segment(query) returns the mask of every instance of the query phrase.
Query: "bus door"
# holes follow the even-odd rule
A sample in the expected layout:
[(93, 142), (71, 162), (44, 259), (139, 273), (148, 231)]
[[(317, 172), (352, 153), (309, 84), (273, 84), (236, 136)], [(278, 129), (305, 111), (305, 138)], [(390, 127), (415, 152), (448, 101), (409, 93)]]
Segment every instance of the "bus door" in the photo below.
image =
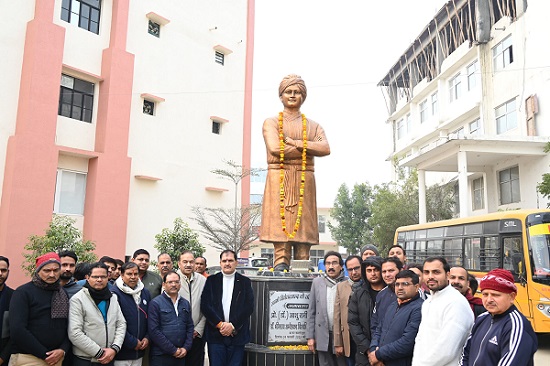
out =
[(512, 272), (518, 290), (515, 302), (515, 304), (522, 314), (530, 318), (532, 317), (526, 282), (525, 261), (523, 254), (523, 248), (521, 236), (520, 234), (505, 234), (501, 236), (501, 244), (503, 259), (503, 268)]

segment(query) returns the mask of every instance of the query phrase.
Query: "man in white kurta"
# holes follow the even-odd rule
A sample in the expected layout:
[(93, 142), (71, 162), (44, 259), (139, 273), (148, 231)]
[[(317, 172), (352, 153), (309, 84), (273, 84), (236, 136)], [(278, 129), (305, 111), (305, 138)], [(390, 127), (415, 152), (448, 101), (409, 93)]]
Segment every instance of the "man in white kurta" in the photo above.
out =
[(412, 366), (438, 366), (457, 365), (464, 345), (474, 321), (473, 313), (465, 297), (453, 287), (449, 285), (449, 277), (450, 267), (444, 257), (430, 257), (424, 262), (423, 273), (424, 279), (431, 293), (430, 297), (424, 301), (422, 308), (422, 319), (417, 336), (416, 336), (412, 362)]

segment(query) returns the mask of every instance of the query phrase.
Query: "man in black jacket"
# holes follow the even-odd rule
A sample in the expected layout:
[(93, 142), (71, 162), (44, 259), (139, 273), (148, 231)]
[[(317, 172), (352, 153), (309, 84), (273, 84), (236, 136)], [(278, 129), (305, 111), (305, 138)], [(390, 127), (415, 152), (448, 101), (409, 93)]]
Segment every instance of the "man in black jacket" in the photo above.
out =
[(36, 269), (31, 281), (17, 288), (12, 297), (10, 308), (9, 317), (12, 346), (12, 358), (10, 362), (13, 366), (26, 365), (45, 361), (51, 366), (60, 366), (64, 357), (70, 346), (67, 332), (69, 308), (69, 300), (67, 294), (60, 285), (59, 281), (60, 273), (60, 257), (55, 253), (51, 252), (38, 257), (36, 261)]
[(236, 272), (237, 260), (236, 252), (230, 250), (224, 250), (220, 255), (221, 272), (208, 277), (201, 297), (201, 310), (206, 319), (205, 336), (208, 346), (209, 361), (211, 366), (241, 366), (244, 355), (244, 347), (250, 340), (249, 320), (254, 308), (254, 297), (250, 279)]
[(9, 276), (9, 258), (0, 255), (0, 333), (1, 337), (0, 346), (0, 365), (5, 364), (7, 365), (11, 354), (11, 344), (9, 332), (9, 328), (7, 318), (9, 315), (9, 307), (12, 295), (14, 290), (7, 286), (6, 282)]
[(348, 305), (348, 322), (350, 333), (357, 346), (356, 357), (355, 355), (356, 366), (369, 366), (368, 353), (371, 337), (370, 322), (377, 294), (385, 285), (381, 276), (381, 268), (382, 258), (375, 256), (371, 256), (361, 263), (362, 282), (353, 286), (351, 295)]

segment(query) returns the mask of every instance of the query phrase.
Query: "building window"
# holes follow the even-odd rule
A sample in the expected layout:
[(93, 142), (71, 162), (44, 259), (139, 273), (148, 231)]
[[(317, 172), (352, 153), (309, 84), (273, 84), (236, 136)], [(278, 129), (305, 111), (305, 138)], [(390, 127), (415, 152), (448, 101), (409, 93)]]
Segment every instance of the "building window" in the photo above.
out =
[(469, 134), (472, 135), (478, 135), (481, 133), (480, 124), (480, 120), (479, 118), (469, 123)]
[(157, 23), (151, 20), (149, 20), (148, 25), (148, 33), (158, 38), (160, 37), (160, 24)]
[(449, 81), (449, 89), (450, 101), (452, 102), (460, 98), (461, 92), (461, 77), (460, 73), (459, 73)]
[(217, 121), (212, 121), (212, 133), (214, 134), (218, 134), (218, 136), (221, 132), (221, 123)]
[(405, 133), (405, 124), (404, 119), (402, 119), (397, 122), (397, 138), (398, 140), (404, 137)]
[(503, 40), (499, 43), (493, 48), (493, 63), (494, 71), (502, 70), (503, 69), (513, 62), (513, 51), (512, 40), (511, 36), (509, 36)]
[(407, 114), (405, 118), (406, 124), (406, 129), (405, 133), (410, 133), (408, 132), (412, 131), (412, 125), (411, 127), (412, 121), (410, 114)]
[(428, 104), (427, 98), (426, 100), (422, 101), (419, 106), (420, 110), (420, 123), (421, 123), (425, 122), (428, 118)]
[(318, 218), (318, 225), (319, 233), (325, 233), (326, 229), (326, 217), (323, 215), (319, 215)]
[(315, 267), (318, 266), (319, 260), (323, 259), (325, 254), (325, 251), (323, 250), (310, 250), (310, 260), (311, 264)]
[(99, 27), (101, 4), (101, 0), (62, 0), (61, 19), (69, 23), (77, 25), (81, 28), (85, 29), (96, 34), (99, 34)]
[(432, 116), (436, 115), (438, 111), (438, 94), (436, 91), (435, 93), (431, 95), (431, 108)]
[(215, 62), (219, 64), (224, 65), (224, 56), (225, 56), (222, 52), (218, 51), (215, 51)]
[(483, 177), (479, 177), (481, 178), (475, 179), (472, 182), (472, 206), (473, 210), (479, 210), (484, 208), (484, 182)]
[(59, 169), (58, 168), (54, 201), (54, 213), (84, 215), (84, 209), (86, 186), (86, 173), (76, 172), (67, 170)]
[(497, 127), (497, 134), (501, 134), (517, 127), (517, 118), (516, 103), (515, 99), (513, 99), (499, 106), (495, 110), (495, 115)]
[(155, 108), (155, 103), (151, 101), (147, 100), (144, 99), (143, 104), (143, 113), (145, 114), (152, 115), (153, 117)]
[(479, 82), (479, 63), (477, 60), (470, 64), (467, 68), (467, 75), (468, 91), (472, 90), (476, 87)]
[(519, 167), (516, 166), (499, 172), (500, 202), (501, 205), (512, 203), (520, 201), (520, 194), (519, 171)]
[(94, 88), (94, 84), (90, 82), (82, 80), (66, 75), (62, 74), (61, 78), (60, 97), (58, 112), (59, 115), (91, 123), (93, 110)]

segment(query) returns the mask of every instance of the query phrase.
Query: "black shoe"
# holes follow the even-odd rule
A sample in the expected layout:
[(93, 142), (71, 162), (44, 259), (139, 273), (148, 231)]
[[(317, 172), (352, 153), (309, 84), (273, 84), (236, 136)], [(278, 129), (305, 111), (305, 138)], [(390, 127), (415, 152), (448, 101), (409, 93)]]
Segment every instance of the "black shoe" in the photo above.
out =
[(289, 270), (289, 266), (285, 263), (280, 263), (274, 267), (274, 271), (284, 272), (286, 269), (287, 273)]

